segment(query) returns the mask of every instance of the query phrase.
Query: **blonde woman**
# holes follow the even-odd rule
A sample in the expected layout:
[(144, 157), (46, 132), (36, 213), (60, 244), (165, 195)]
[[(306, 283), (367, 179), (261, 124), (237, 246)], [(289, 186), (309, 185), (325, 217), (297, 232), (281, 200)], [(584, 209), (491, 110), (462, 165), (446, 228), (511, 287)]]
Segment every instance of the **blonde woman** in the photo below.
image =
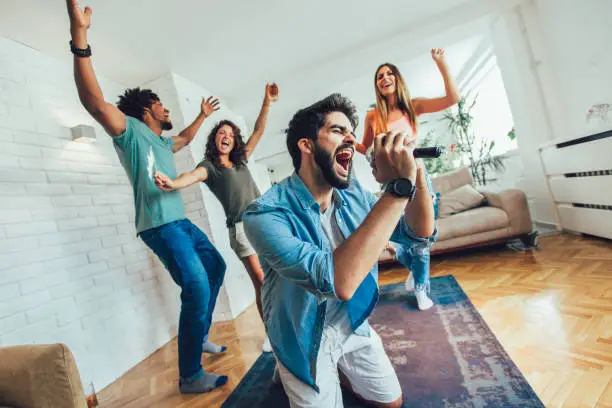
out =
[[(397, 67), (390, 63), (381, 64), (376, 71), (374, 80), (376, 99), (376, 107), (367, 113), (364, 125), (364, 134), (362, 143), (356, 145), (357, 150), (364, 155), (372, 145), (375, 135), (394, 130), (400, 131), (413, 135), (418, 135), (418, 119), (420, 115), (441, 111), (450, 107), (457, 103), (459, 99), (458, 91), (454, 82), (450, 75), (445, 59), (443, 48), (431, 49), (431, 55), (438, 67), (444, 81), (445, 89), (445, 95), (438, 98), (411, 98), (403, 78)], [(408, 250), (400, 250), (397, 255), (399, 261), (412, 270), (406, 282), (406, 289), (415, 292), (419, 309), (424, 310), (433, 306), (433, 301), (428, 297), (429, 285), (430, 241), (429, 245), (420, 245)], [(429, 177), (423, 167), (420, 165), (417, 180), (417, 194), (433, 194)]]

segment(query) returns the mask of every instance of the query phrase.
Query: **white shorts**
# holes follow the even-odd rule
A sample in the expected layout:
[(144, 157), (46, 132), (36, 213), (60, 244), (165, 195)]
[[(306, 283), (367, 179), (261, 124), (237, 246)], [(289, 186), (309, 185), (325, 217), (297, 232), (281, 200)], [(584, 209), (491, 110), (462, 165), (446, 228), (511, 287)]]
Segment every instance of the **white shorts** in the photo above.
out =
[(352, 334), (343, 342), (337, 340), (337, 336), (327, 334), (325, 328), (317, 361), (317, 374), (316, 383), (320, 390), (319, 394), (309, 386), (296, 378), (277, 360), (278, 371), (285, 391), (288, 397), (292, 408), (304, 408), (308, 407), (319, 408), (342, 408), (343, 404), (338, 369), (346, 376), (350, 383), (351, 389), (362, 398), (371, 402), (390, 403), (401, 397), (402, 393), (400, 384), (394, 369), (383, 347), (381, 339), (375, 331), (371, 328), (371, 337), (365, 337)]
[(229, 234), (230, 246), (234, 251), (238, 257), (238, 258), (242, 259), (251, 255), (255, 255), (256, 253), (254, 249), (248, 240), (244, 231), (243, 223), (241, 222), (236, 224), (229, 229)]

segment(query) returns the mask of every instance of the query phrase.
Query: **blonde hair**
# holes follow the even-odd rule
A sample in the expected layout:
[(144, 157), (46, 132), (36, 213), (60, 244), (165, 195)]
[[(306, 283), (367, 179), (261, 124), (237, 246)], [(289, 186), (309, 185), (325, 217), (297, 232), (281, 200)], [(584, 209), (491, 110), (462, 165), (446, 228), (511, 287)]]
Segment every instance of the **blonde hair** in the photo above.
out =
[(374, 135), (388, 131), (387, 127), (389, 111), (389, 107), (386, 98), (380, 92), (377, 85), (377, 79), (380, 69), (386, 66), (391, 70), (395, 78), (396, 90), (395, 88), (396, 97), (399, 109), (407, 116), (415, 133), (417, 129), (417, 114), (411, 99), (407, 88), (403, 78), (397, 67), (393, 64), (389, 63), (383, 63), (375, 71), (374, 81), (376, 100), (376, 106), (374, 109)]

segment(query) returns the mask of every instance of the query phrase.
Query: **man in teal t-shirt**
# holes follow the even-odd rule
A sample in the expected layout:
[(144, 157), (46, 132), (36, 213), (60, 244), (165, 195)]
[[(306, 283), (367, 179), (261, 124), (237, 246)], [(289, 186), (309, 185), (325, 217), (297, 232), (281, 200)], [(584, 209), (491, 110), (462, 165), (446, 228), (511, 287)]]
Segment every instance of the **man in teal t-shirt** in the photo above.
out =
[(184, 393), (198, 393), (207, 392), (227, 382), (227, 377), (205, 373), (201, 365), (201, 352), (219, 353), (225, 351), (225, 347), (214, 345), (207, 340), (217, 296), (223, 281), (226, 266), (221, 256), (203, 232), (185, 218), (184, 206), (179, 192), (168, 193), (160, 190), (155, 186), (153, 173), (158, 170), (176, 178), (176, 171), (173, 154), (191, 142), (205, 119), (218, 109), (218, 100), (210, 98), (202, 101), (200, 113), (193, 123), (172, 138), (161, 137), (162, 131), (172, 129), (169, 111), (163, 107), (157, 95), (149, 90), (136, 88), (127, 90), (119, 99), (117, 107), (106, 102), (96, 78), (91, 61), (91, 50), (87, 41), (87, 31), (90, 25), (91, 9), (81, 10), (76, 0), (66, 0), (71, 26), (71, 50), (74, 55), (74, 76), (80, 99), (84, 107), (104, 128), (113, 139), (114, 146), (133, 188), (135, 203), (137, 234), (157, 255), (169, 271), (173, 279), (182, 289), (178, 341), (179, 363), (179, 390)]
[[(184, 205), (180, 193), (176, 192), (165, 193), (159, 190), (154, 183), (153, 174), (157, 170), (170, 172), (176, 174), (173, 152), (174, 140), (169, 137), (161, 137), (156, 134), (143, 122), (130, 116), (126, 116), (126, 129), (121, 135), (112, 139), (120, 161), (132, 184), (135, 201), (135, 215), (136, 229), (138, 234), (174, 221), (185, 219)], [(120, 110), (128, 110), (127, 106), (133, 103), (123, 95), (119, 104)], [(136, 92), (146, 93), (147, 89)]]

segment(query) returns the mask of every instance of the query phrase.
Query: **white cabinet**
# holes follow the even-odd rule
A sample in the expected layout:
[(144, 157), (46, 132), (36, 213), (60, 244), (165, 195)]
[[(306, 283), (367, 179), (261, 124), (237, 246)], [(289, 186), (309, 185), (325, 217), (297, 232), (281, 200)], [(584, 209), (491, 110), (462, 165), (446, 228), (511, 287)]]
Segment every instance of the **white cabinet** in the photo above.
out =
[(612, 239), (612, 130), (601, 133), (576, 139), (556, 142), (540, 147), (540, 155), (551, 195), (553, 199), (558, 221), (562, 229), (599, 236)]

